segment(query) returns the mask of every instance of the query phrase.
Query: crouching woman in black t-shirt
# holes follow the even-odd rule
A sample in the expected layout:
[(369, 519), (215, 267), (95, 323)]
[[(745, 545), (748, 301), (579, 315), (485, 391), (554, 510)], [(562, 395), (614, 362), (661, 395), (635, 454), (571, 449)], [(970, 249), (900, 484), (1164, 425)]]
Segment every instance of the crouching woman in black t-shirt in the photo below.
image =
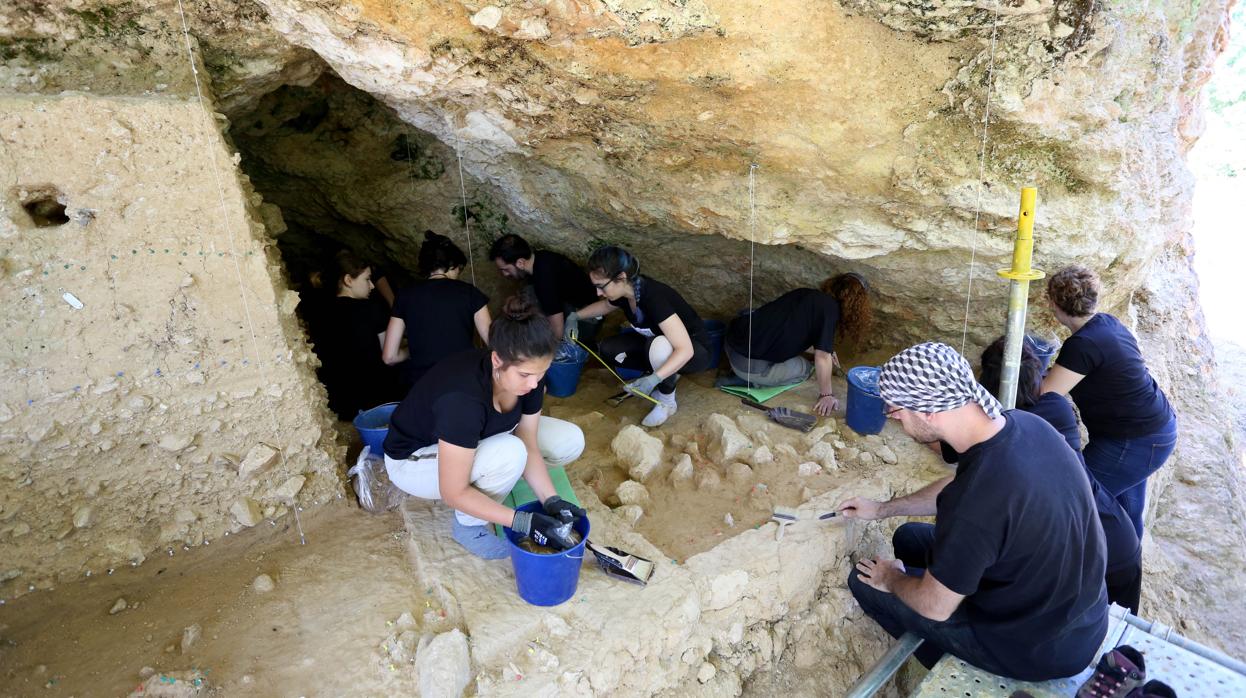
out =
[[(501, 316), (492, 323), (489, 334), (491, 350), (468, 350), (441, 361), (419, 381), (394, 411), (384, 446), (386, 468), (392, 482), (406, 493), (429, 499), (440, 499), (456, 511), (452, 536), (469, 551), (487, 560), (508, 556), (506, 543), (490, 531), (489, 523), (500, 524), (563, 549), (572, 545), (558, 530), (564, 510), (577, 518), (585, 512), (557, 496), (547, 468), (565, 465), (579, 457), (585, 445), (581, 428), (565, 421), (541, 415), (545, 375), (558, 342), (547, 319), (527, 300), (514, 296), (506, 301)], [(517, 512), (501, 503), (522, 476), (543, 503), (545, 514)]]
[(619, 367), (642, 371), (653, 371), (626, 385), (629, 391), (652, 396), (658, 402), (641, 423), (647, 427), (661, 426), (676, 410), (675, 385), (679, 375), (707, 370), (711, 361), (708, 334), (698, 314), (674, 289), (647, 276), (639, 275), (639, 263), (627, 250), (609, 245), (596, 250), (588, 261), (589, 279), (602, 299), (577, 311), (574, 315), (579, 318), (597, 318), (621, 308), (634, 330), (604, 339), (599, 344), (603, 358)]
[(1048, 279), (1047, 293), (1056, 319), (1073, 333), (1064, 343), (1040, 390), (1070, 396), (1078, 408), (1089, 437), (1084, 453), (1087, 466), (1101, 485), (1111, 492), (1129, 515), (1140, 539), (1143, 535), (1143, 517), (1148, 476), (1160, 468), (1175, 449), (1177, 437), (1177, 418), (1165, 395), (1150, 374), (1133, 334), (1114, 316), (1096, 311), (1100, 287), (1098, 276), (1085, 266), (1074, 265), (1058, 271)]

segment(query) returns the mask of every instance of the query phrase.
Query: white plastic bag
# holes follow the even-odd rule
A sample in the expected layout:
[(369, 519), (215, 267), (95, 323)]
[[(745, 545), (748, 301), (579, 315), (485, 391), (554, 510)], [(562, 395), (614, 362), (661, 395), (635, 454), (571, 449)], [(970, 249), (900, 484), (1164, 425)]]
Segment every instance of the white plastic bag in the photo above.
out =
[(382, 458), (372, 456), (370, 446), (365, 446), (359, 456), (355, 465), (348, 470), (347, 474), (352, 480), (352, 484), (361, 508), (372, 513), (380, 513), (396, 507), (401, 503), (404, 494), (390, 482)]

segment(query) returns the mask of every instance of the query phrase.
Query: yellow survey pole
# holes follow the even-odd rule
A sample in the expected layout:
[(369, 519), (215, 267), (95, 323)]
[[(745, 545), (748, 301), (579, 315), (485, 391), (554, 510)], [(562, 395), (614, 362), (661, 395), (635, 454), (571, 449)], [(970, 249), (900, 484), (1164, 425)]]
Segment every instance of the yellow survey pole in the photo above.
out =
[(1026, 187), (1021, 190), (1021, 200), (1011, 268), (998, 270), (997, 275), (1011, 281), (1004, 357), (999, 395), (1005, 409), (1015, 408), (1017, 391), (1022, 343), (1024, 341), (1030, 282), (1044, 278), (1045, 272), (1032, 267), (1033, 241), (1033, 230), (1036, 207), (1037, 189), (1032, 187)]

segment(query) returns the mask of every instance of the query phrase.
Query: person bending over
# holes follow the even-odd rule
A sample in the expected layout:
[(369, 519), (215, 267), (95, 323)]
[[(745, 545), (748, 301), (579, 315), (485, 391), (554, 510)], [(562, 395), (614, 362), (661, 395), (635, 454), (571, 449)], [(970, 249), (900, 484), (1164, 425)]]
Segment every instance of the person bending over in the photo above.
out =
[(1070, 266), (1051, 275), (1046, 290), (1056, 319), (1073, 333), (1062, 346), (1040, 390), (1072, 396), (1090, 437), (1084, 451), (1086, 464), (1100, 484), (1116, 497), (1133, 522), (1138, 537), (1142, 539), (1147, 480), (1174, 451), (1177, 438), (1177, 418), (1166, 397), (1148, 371), (1133, 334), (1112, 315), (1096, 312), (1100, 286), (1098, 277), (1085, 266)]
[(1003, 412), (1000, 403), (975, 381), (968, 362), (946, 344), (924, 343), (909, 348), (889, 360), (881, 369), (879, 385), (888, 416), (899, 421), (906, 434), (923, 444), (948, 443), (960, 456), (956, 472), (909, 495), (883, 502), (852, 496), (837, 507), (844, 517), (871, 520), (895, 516), (935, 516), (935, 523), (906, 523), (897, 529), (892, 540), (897, 559), (861, 559), (849, 576), (848, 587), (864, 611), (894, 637), (910, 631), (925, 639), (915, 656), (929, 668), (946, 652), (992, 673), (1022, 680), (1039, 681), (1075, 675), (1092, 662), (1108, 628), (1104, 536), (1085, 469), (1059, 433), (1040, 417), (1017, 410)]
[[(490, 349), (470, 349), (441, 361), (421, 379), (395, 409), (383, 447), (387, 472), (394, 485), (413, 496), (442, 500), (454, 510), (452, 537), (472, 553), (489, 560), (508, 556), (506, 542), (492, 533), (488, 523), (503, 525), (523, 535), (548, 538), (553, 547), (564, 549), (573, 546), (558, 533), (561, 512), (568, 511), (578, 519), (584, 511), (557, 496), (547, 468), (564, 466), (578, 458), (585, 446), (583, 431), (569, 422), (541, 415), (545, 376), (558, 341), (548, 322), (527, 298), (511, 297), (490, 329)], [(501, 503), (522, 476), (543, 504), (545, 513), (517, 512)]]
[(786, 385), (804, 380), (809, 374), (811, 363), (801, 355), (812, 348), (819, 397), (813, 408), (818, 415), (827, 416), (840, 405), (832, 390), (832, 371), (837, 360), (834, 353), (834, 342), (838, 333), (854, 343), (862, 340), (871, 323), (872, 316), (867, 284), (858, 273), (845, 273), (826, 279), (819, 290), (805, 288), (795, 289), (745, 315), (741, 315), (731, 322), (726, 339), (727, 358), (735, 376), (719, 381), (718, 385), (748, 385), (768, 387)]
[[(489, 253), (499, 272), (506, 278), (517, 280), (530, 280), (541, 311), (549, 320), (556, 335), (564, 336), (566, 327), (575, 326), (577, 318), (571, 317), (576, 309), (586, 306), (595, 300), (596, 294), (585, 270), (563, 254), (546, 250), (533, 250), (526, 240), (518, 235), (506, 234), (494, 242)], [(597, 324), (587, 322), (577, 328), (580, 338), (587, 343), (593, 340)]]
[(603, 358), (618, 367), (651, 372), (628, 384), (628, 391), (653, 396), (658, 402), (641, 422), (646, 427), (660, 426), (676, 411), (675, 386), (679, 375), (707, 370), (711, 360), (708, 334), (699, 316), (680, 294), (665, 284), (639, 273), (639, 261), (621, 247), (607, 246), (595, 251), (588, 261), (589, 277), (602, 299), (577, 311), (576, 316), (582, 318), (597, 318), (618, 309), (622, 310), (634, 329), (602, 340), (599, 345)]
[[(1142, 576), (1141, 545), (1130, 518), (1113, 496), (1086, 469), (1100, 522), (1104, 533), (1107, 551), (1105, 584), (1109, 603), (1115, 603), (1138, 614)], [(1016, 403), (1016, 408), (1041, 417), (1060, 433), (1085, 467), (1077, 418), (1067, 398), (1054, 392), (1038, 394), (1043, 373), (1040, 360), (1027, 343), (1022, 343)], [(997, 396), (1002, 372), (1005, 337), (1001, 336), (984, 350), (981, 357), (980, 383)], [(948, 447), (942, 452), (946, 462), (955, 463), (958, 456)]]
[[(418, 257), (420, 271), (427, 276), (424, 282), (399, 290), (390, 318), (384, 352), (384, 361), (392, 365), (407, 360), (403, 388), (407, 391), (434, 365), (446, 357), (473, 347), (473, 331), (487, 344), (491, 319), (487, 305), (488, 299), (478, 288), (458, 278), (467, 262), (465, 255), (450, 239), (427, 230)], [(400, 346), (404, 333), (407, 340), (406, 351)]]
[(397, 387), (395, 371), (382, 360), (382, 347), (389, 337), (384, 309), (369, 299), (372, 292), (371, 268), (352, 253), (344, 250), (336, 256), (337, 274), (337, 295), (326, 305), (322, 321), (322, 375), (328, 391), (330, 408), (342, 419), (349, 421), (361, 411), (401, 397), (401, 390)]

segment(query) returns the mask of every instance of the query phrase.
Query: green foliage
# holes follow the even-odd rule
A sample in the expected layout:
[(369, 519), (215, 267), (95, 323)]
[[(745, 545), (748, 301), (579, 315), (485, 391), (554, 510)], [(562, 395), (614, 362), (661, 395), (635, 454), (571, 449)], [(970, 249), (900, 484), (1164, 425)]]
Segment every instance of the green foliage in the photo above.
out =
[(508, 227), (509, 218), (503, 209), (488, 199), (479, 199), (469, 203), (465, 210), (463, 204), (457, 204), (452, 207), (452, 214), (458, 221), (460, 225), (466, 225), (466, 221), (470, 219), (473, 224), (473, 230), (484, 236), (490, 243), (509, 232)]

